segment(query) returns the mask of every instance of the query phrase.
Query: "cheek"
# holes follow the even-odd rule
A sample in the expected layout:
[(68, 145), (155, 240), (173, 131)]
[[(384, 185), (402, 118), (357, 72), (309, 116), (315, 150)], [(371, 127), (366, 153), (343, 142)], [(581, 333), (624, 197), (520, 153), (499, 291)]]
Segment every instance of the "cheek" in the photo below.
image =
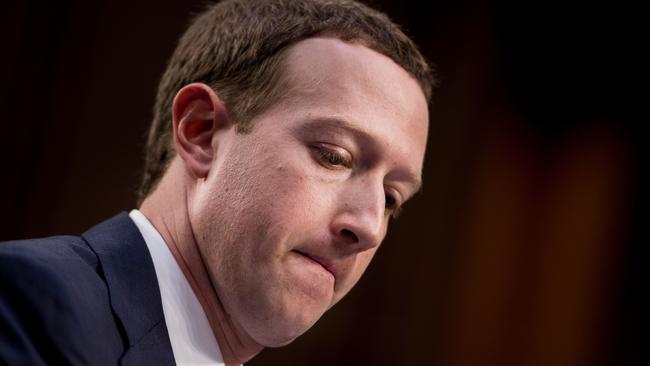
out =
[(286, 248), (281, 247), (284, 243), (302, 239), (308, 233), (323, 227), (331, 199), (325, 194), (328, 189), (311, 174), (309, 162), (300, 152), (260, 150), (256, 151), (234, 151), (207, 185), (205, 194), (197, 200), (196, 204), (202, 208), (200, 218), (205, 226), (199, 231), (210, 233), (206, 247), (214, 247), (217, 241), (230, 244), (218, 249), (220, 253), (211, 253), (216, 257), (226, 258), (233, 255), (226, 246), (237, 246), (236, 252), (240, 258), (246, 256), (250, 260), (261, 260), (266, 256), (273, 255)]
[(275, 214), (283, 216), (289, 225), (301, 225), (316, 226), (323, 223), (320, 216), (326, 213), (328, 197), (324, 188), (312, 179), (303, 171), (294, 167), (282, 167), (277, 170), (276, 181), (273, 182), (275, 188), (273, 192), (272, 200), (276, 201), (276, 206), (282, 210)]
[(272, 152), (263, 152), (259, 155), (266, 157), (256, 161), (251, 167), (249, 174), (249, 181), (255, 181), (259, 184), (253, 189), (250, 207), (259, 214), (276, 224), (268, 229), (272, 231), (285, 231), (292, 232), (313, 229), (317, 226), (325, 224), (324, 220), (331, 202), (328, 186), (316, 177), (309, 153), (298, 148)]

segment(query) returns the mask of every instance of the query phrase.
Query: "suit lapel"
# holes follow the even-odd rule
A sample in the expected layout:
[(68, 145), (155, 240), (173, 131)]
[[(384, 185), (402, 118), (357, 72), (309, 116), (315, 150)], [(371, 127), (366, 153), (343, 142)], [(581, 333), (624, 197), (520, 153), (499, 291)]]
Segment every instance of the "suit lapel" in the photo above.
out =
[(171, 365), (175, 364), (162, 308), (159, 289), (153, 263), (143, 238), (134, 223), (126, 213), (122, 213), (94, 227), (82, 235), (98, 256), (109, 291), (111, 305), (115, 315), (121, 325), (125, 339), (126, 351), (121, 360), (121, 365), (140, 365), (144, 364)]

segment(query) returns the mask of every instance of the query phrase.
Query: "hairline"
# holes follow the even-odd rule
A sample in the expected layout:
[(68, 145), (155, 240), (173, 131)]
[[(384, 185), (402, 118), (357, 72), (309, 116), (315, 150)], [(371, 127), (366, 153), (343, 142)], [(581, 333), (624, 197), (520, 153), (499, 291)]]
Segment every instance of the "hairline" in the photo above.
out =
[[(380, 47), (374, 47), (376, 42), (371, 39), (363, 34), (355, 37), (346, 37), (332, 30), (325, 30), (302, 38), (298, 38), (286, 46), (279, 50), (274, 61), (277, 62), (278, 67), (276, 71), (277, 83), (270, 88), (270, 95), (264, 98), (266, 102), (263, 108), (259, 110), (254, 114), (245, 119), (235, 121), (236, 132), (244, 134), (252, 132), (255, 127), (255, 120), (269, 110), (292, 98), (291, 93), (287, 92), (280, 96), (276, 94), (281, 90), (291, 91), (293, 89), (288, 62), (288, 57), (290, 50), (302, 42), (314, 38), (324, 38), (335, 39), (353, 45), (360, 45), (378, 53), (390, 59), (397, 66), (406, 72), (418, 85), (428, 105), (430, 102), (427, 97), (426, 92), (420, 80), (391, 56), (382, 51)], [(219, 90), (213, 85), (209, 86), (219, 95)], [(283, 86), (288, 89), (282, 89)]]

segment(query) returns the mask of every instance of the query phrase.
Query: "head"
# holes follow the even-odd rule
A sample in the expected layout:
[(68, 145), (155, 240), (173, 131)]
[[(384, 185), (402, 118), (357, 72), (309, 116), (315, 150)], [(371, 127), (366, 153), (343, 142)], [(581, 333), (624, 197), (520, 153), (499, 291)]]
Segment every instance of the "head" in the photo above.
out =
[(412, 75), (419, 83), (425, 96), (429, 101), (434, 80), (430, 68), (411, 40), (383, 14), (356, 2), (345, 0), (335, 1), (283, 0), (267, 1), (245, 0), (227, 0), (209, 7), (195, 18), (181, 38), (160, 81), (154, 109), (154, 115), (147, 142), (144, 174), (139, 193), (140, 203), (155, 187), (175, 154), (172, 138), (171, 108), (176, 93), (185, 85), (195, 82), (201, 82), (212, 87), (226, 105), (239, 132), (246, 133), (252, 129), (251, 119), (282, 98), (284, 87), (281, 76), (285, 69), (282, 62), (289, 48), (301, 40), (319, 35), (327, 35), (347, 41), (362, 44), (390, 58)]
[[(148, 142), (146, 170), (141, 192), (144, 199), (167, 174), (184, 174), (187, 214), (195, 242), (218, 297), (231, 321), (257, 342), (267, 347), (286, 344), (301, 334), (351, 289), (365, 270), (386, 233), (390, 216), (419, 189), (428, 125), (427, 107), (433, 81), (429, 68), (411, 41), (385, 15), (351, 1), (237, 1), (220, 2), (197, 17), (183, 36), (159, 85), (154, 119)], [(167, 169), (172, 161), (184, 169)]]

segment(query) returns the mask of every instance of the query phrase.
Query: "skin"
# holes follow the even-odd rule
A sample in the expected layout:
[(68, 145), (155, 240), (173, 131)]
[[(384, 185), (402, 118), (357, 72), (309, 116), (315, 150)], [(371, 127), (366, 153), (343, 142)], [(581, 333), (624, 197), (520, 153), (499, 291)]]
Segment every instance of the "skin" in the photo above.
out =
[(331, 38), (309, 38), (290, 48), (285, 62), (289, 87), (281, 101), (255, 118), (253, 131), (247, 134), (237, 134), (226, 108), (215, 92), (204, 84), (189, 84), (179, 91), (173, 106), (174, 143), (177, 154), (155, 191), (146, 199), (140, 209), (162, 235), (191, 285), (205, 311), (227, 364), (240, 364), (250, 359), (264, 347), (275, 347), (289, 343), (308, 329), (352, 288), (367, 267), (386, 233), (390, 215), (419, 189), (428, 125), (427, 102), (416, 80), (390, 59), (362, 45)]

